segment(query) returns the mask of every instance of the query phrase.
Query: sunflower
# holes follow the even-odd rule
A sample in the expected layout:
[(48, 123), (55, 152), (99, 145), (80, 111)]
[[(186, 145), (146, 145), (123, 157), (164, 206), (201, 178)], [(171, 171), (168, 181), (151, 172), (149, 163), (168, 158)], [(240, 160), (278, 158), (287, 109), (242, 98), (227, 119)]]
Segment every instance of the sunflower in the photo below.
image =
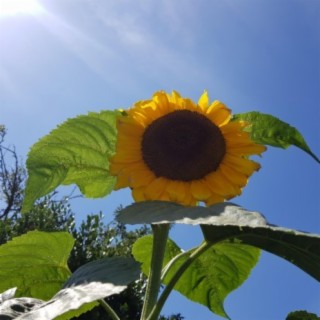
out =
[(249, 159), (249, 155), (260, 154), (265, 150), (264, 146), (253, 142), (250, 138), (248, 133), (242, 130), (249, 124), (241, 121), (231, 121), (231, 111), (222, 103), (218, 101), (210, 103), (206, 90), (201, 96), (197, 104), (174, 91), (170, 94), (160, 91), (154, 94), (151, 100), (138, 101), (118, 119), (117, 124), (118, 135), (115, 155), (111, 160), (110, 173), (118, 177), (115, 189), (130, 187), (135, 201), (156, 200), (171, 201), (192, 207), (201, 201), (207, 205), (211, 205), (239, 195), (252, 173), (260, 168), (259, 164)]

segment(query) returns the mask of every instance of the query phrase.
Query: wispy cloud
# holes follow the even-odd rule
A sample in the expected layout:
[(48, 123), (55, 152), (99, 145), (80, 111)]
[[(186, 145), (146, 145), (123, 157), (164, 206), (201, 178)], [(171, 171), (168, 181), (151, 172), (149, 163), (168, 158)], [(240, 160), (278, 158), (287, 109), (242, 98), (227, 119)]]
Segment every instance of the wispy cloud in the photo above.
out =
[[(90, 68), (106, 80), (128, 82), (134, 86), (139, 74), (158, 81), (163, 77), (179, 78), (186, 80), (185, 73), (190, 73), (190, 79), (199, 76), (198, 67), (191, 65), (195, 62), (190, 60), (187, 53), (192, 45), (193, 35), (192, 31), (193, 23), (192, 19), (196, 6), (184, 6), (183, 12), (177, 5), (167, 0), (154, 2), (138, 1), (117, 1), (99, 2), (85, 1), (75, 15), (73, 11), (68, 14), (68, 8), (64, 7), (63, 3), (41, 19), (44, 26), (53, 34), (63, 42), (65, 46), (77, 56)], [(86, 16), (92, 17), (87, 21)], [(108, 78), (112, 75), (112, 79)]]

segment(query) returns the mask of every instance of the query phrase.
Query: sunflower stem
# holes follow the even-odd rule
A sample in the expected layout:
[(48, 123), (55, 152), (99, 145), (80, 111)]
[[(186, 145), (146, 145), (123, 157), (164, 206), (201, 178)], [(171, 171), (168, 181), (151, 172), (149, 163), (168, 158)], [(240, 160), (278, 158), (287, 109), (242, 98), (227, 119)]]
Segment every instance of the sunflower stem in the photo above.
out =
[[(207, 250), (214, 244), (212, 243), (204, 242), (193, 252), (192, 252), (188, 258), (180, 267), (172, 277), (160, 296), (158, 301), (154, 306), (150, 313), (149, 318), (148, 316), (147, 320), (157, 320), (163, 307), (169, 295), (180, 278), (186, 270), (191, 264), (194, 261), (202, 254)], [(169, 270), (169, 268), (165, 271), (166, 275)], [(179, 254), (179, 258), (180, 257), (185, 254)], [(174, 258), (174, 262), (178, 260)], [(174, 264), (173, 263), (169, 265), (171, 266), (170, 267)]]
[(105, 300), (102, 299), (100, 300), (99, 301), (100, 306), (102, 306), (108, 314), (112, 320), (120, 320), (120, 319), (116, 313), (111, 307)]
[(144, 303), (140, 320), (145, 320), (148, 318), (151, 311), (156, 304), (161, 284), (161, 275), (165, 251), (169, 232), (170, 224), (152, 224), (153, 236), (153, 245), (152, 252), (151, 263), (147, 285)]

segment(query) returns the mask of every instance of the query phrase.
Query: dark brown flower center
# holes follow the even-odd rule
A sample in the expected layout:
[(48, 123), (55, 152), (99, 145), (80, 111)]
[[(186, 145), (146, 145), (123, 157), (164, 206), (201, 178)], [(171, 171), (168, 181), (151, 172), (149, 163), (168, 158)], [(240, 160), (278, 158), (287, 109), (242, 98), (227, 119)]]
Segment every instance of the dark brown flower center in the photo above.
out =
[(226, 146), (224, 138), (219, 128), (206, 117), (200, 113), (187, 110), (177, 110), (166, 115), (152, 122), (146, 129), (143, 135), (142, 144), (142, 153), (143, 159), (149, 168), (158, 177), (164, 177), (171, 180), (190, 181), (200, 179), (209, 173), (217, 169), (225, 154), (226, 150)]

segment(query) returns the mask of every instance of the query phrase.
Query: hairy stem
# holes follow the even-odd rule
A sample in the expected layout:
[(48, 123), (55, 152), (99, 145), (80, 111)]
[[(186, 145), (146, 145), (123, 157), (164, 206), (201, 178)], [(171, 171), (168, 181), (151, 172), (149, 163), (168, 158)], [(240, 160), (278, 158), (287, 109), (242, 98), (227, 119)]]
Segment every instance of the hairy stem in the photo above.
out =
[(144, 303), (141, 316), (141, 320), (145, 320), (148, 318), (151, 311), (156, 304), (161, 284), (161, 275), (163, 262), (165, 251), (170, 225), (168, 224), (159, 224), (155, 225), (152, 225), (153, 235), (153, 242), (151, 262), (150, 270), (147, 285)]
[(116, 313), (111, 307), (105, 300), (102, 299), (98, 301), (99, 303), (105, 310), (111, 318), (113, 320), (120, 320), (120, 319)]
[[(214, 243), (209, 243), (205, 242), (199, 246), (194, 252), (192, 252), (188, 258), (180, 267), (170, 280), (169, 282), (163, 291), (158, 301), (154, 306), (147, 320), (154, 320), (158, 318), (163, 307), (170, 293), (182, 275), (194, 260), (195, 260), (203, 253), (210, 248), (213, 244)], [(166, 271), (164, 275), (165, 276), (169, 270), (169, 268), (167, 269), (166, 267)], [(185, 254), (185, 253), (177, 255), (180, 257)], [(174, 258), (174, 262), (178, 260)], [(172, 264), (170, 263), (170, 266), (174, 265)]]

